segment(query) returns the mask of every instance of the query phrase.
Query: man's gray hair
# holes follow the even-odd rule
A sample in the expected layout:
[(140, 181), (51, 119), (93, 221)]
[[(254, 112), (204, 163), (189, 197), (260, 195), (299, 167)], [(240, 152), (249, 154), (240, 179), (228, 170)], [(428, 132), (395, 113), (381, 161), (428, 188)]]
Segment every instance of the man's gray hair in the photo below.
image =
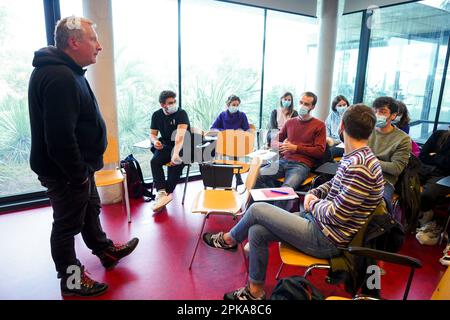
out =
[(71, 16), (62, 19), (58, 21), (55, 29), (54, 38), (56, 47), (63, 50), (68, 47), (68, 41), (70, 37), (74, 37), (78, 40), (82, 39), (83, 34), (82, 23), (86, 23), (94, 28), (96, 27), (95, 23), (91, 20), (83, 17)]

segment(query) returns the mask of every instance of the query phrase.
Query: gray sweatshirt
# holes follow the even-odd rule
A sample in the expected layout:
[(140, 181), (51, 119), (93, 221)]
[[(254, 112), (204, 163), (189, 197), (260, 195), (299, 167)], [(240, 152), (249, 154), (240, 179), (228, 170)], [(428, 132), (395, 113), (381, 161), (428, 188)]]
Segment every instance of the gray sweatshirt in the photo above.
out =
[(368, 145), (379, 160), (383, 173), (384, 179), (394, 186), (398, 178), (408, 163), (411, 151), (411, 139), (408, 135), (398, 128), (394, 127), (394, 130), (387, 134), (381, 133), (376, 130), (374, 130), (368, 141)]

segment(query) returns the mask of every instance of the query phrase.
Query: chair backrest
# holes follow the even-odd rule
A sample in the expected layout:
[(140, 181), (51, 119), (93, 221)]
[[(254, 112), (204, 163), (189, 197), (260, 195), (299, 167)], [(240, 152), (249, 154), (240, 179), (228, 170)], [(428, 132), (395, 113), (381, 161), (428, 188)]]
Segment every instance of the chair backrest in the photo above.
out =
[(212, 163), (200, 163), (199, 166), (203, 182), (205, 188), (211, 188), (228, 189), (232, 188), (232, 184), (234, 173), (233, 174), (234, 168), (233, 166), (216, 164)]
[(249, 126), (250, 130), (256, 131), (254, 130), (256, 130), (256, 126), (253, 124), (249, 124)]
[(104, 154), (103, 155), (103, 161), (105, 165), (112, 165), (117, 166), (119, 162), (119, 147), (117, 138), (111, 137), (113, 136), (108, 135), (107, 139), (108, 143), (107, 148)]
[(238, 130), (224, 130), (219, 133), (215, 150), (217, 155), (232, 157), (236, 158), (243, 157), (250, 153), (254, 151), (255, 132)]
[(256, 183), (257, 176), (259, 175), (259, 172), (262, 161), (259, 157), (254, 157), (251, 162), (249, 172), (246, 179), (245, 184), (245, 186), (248, 191), (253, 189)]

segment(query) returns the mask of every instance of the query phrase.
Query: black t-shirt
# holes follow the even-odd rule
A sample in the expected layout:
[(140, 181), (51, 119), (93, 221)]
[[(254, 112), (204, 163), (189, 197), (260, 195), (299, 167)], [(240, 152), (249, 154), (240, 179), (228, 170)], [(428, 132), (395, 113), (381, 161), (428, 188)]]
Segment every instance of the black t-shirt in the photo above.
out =
[(181, 109), (174, 113), (175, 114), (167, 115), (163, 112), (163, 109), (159, 109), (159, 110), (153, 113), (151, 121), (151, 130), (158, 130), (161, 136), (159, 139), (165, 146), (173, 147), (175, 144), (174, 140), (175, 136), (173, 136), (172, 140), (172, 134), (176, 134), (173, 132), (176, 132), (178, 125), (183, 125), (183, 124), (188, 126), (187, 130), (190, 131), (190, 125), (189, 118), (185, 110)]

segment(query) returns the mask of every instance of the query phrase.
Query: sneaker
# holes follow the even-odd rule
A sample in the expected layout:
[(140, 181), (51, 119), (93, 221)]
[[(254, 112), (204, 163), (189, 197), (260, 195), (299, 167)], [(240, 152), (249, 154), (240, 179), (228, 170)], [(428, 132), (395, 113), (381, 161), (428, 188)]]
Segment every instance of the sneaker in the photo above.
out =
[(416, 234), (416, 238), (419, 242), (420, 244), (425, 245), (434, 246), (432, 245), (437, 245), (440, 239), (440, 232), (437, 228), (436, 231), (428, 232), (419, 232)]
[(105, 250), (100, 254), (97, 255), (100, 259), (103, 266), (108, 270), (112, 269), (119, 261), (121, 259), (127, 256), (132, 253), (138, 244), (139, 240), (138, 238), (134, 238), (124, 244), (115, 244)]
[(98, 296), (104, 293), (108, 290), (108, 284), (98, 282), (90, 278), (87, 272), (83, 266), (82, 267), (81, 272), (81, 276), (73, 285), (77, 288), (71, 289), (68, 288), (68, 277), (63, 277), (61, 280), (61, 294), (64, 296), (72, 296), (91, 297)]
[(432, 232), (438, 228), (436, 221), (432, 221), (425, 224), (421, 227), (416, 229), (417, 232), (424, 232), (424, 233), (428, 232)]
[(444, 255), (450, 251), (450, 244), (447, 244), (446, 248), (443, 250), (443, 253)]
[(214, 248), (215, 248), (234, 251), (237, 249), (237, 244), (231, 245), (227, 244), (223, 238), (224, 234), (223, 232), (220, 232), (216, 234), (210, 233), (204, 233), (203, 235), (203, 239), (206, 244)]
[(446, 266), (450, 266), (450, 251), (447, 251), (440, 260), (439, 260), (442, 265)]
[(251, 294), (248, 286), (247, 286), (236, 290), (232, 292), (226, 293), (224, 296), (224, 300), (266, 300), (266, 297), (264, 293), (261, 297), (255, 297)]
[(172, 194), (168, 195), (165, 190), (159, 190), (157, 193), (155, 201), (153, 205), (152, 204), (152, 209), (154, 212), (158, 212), (162, 210), (168, 203), (172, 201)]
[(419, 223), (421, 227), (423, 226), (432, 220), (433, 216), (433, 211), (431, 210), (427, 210), (429, 211), (422, 212), (421, 218), (419, 219)]

